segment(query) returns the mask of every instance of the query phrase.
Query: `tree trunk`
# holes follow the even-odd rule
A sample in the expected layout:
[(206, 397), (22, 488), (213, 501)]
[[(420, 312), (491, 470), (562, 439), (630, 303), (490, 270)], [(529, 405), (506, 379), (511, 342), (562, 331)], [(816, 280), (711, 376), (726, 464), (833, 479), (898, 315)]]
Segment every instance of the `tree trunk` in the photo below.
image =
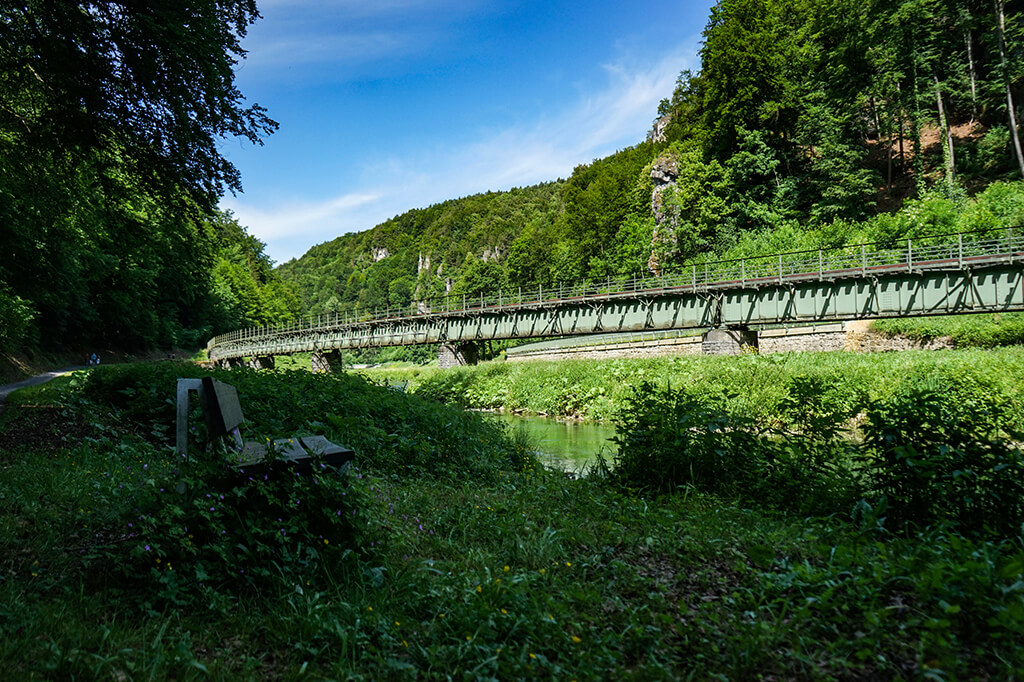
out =
[(1017, 127), (1016, 117), (1006, 57), (1005, 36), (1005, 0), (994, 0), (995, 9), (997, 14), (998, 40), (1000, 53), (1002, 73), (1007, 99), (1010, 128), (1020, 172), (1024, 177), (1024, 156)]
[(955, 181), (955, 159), (953, 141), (951, 131), (946, 118), (939, 79), (933, 75), (935, 86), (940, 127), (940, 134), (945, 137), (943, 153), (946, 169), (946, 178), (948, 186), (952, 188)]
[(911, 123), (911, 127), (913, 158), (913, 168), (916, 190), (915, 197), (921, 197), (925, 191), (924, 164), (922, 141), (922, 128), (921, 95), (918, 79), (917, 60), (915, 56), (912, 70), (913, 86), (912, 92), (914, 108)]
[(895, 128), (895, 116), (890, 111), (886, 111), (885, 116), (886, 126), (885, 130), (886, 146), (886, 185), (887, 191), (891, 193), (892, 189), (893, 159)]
[[(896, 121), (898, 125), (899, 157), (901, 171), (905, 166), (904, 132), (904, 121), (902, 116), (897, 116)], [(900, 94), (900, 107), (902, 107), (902, 93), (901, 88), (897, 82), (897, 90)]]
[(972, 110), (972, 122), (977, 116), (977, 82), (975, 64), (973, 56), (973, 43), (971, 31), (969, 30), (965, 32), (965, 38), (969, 70)]

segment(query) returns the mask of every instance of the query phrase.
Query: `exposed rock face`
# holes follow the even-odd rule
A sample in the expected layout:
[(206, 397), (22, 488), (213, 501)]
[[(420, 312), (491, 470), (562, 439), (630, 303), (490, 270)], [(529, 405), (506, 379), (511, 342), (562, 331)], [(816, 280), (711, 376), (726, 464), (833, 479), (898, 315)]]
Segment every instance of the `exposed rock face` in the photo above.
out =
[(661, 270), (659, 253), (674, 242), (676, 222), (675, 217), (665, 213), (663, 197), (666, 191), (671, 188), (675, 188), (675, 183), (679, 175), (677, 159), (670, 155), (663, 155), (654, 161), (651, 171), (650, 176), (654, 184), (651, 200), (651, 206), (655, 221), (655, 227), (652, 235), (651, 252), (648, 263), (648, 269), (656, 275), (661, 275)]
[(495, 260), (496, 261), (501, 260), (503, 254), (502, 253), (499, 247), (495, 247), (493, 250), (489, 249), (485, 249), (482, 254), (481, 259), (482, 261), (487, 262), (491, 260)]
[(431, 265), (429, 253), (426, 257), (421, 252), (418, 259), (417, 274), (421, 274), (424, 270), (429, 271), (431, 270)]
[(371, 250), (371, 257), (374, 262), (378, 262), (391, 255), (389, 251), (386, 247), (373, 247)]
[(672, 120), (670, 115), (667, 114), (660, 117), (655, 121), (652, 129), (648, 134), (647, 139), (651, 142), (657, 143), (666, 141), (666, 131)]

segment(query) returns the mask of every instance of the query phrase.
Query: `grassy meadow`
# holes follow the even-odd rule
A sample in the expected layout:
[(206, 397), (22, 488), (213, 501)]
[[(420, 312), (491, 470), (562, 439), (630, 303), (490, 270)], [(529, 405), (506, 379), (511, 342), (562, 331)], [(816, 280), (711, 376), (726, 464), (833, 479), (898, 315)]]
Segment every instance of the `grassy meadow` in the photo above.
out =
[[(188, 363), (102, 367), (13, 394), (0, 422), (0, 679), (910, 679), (1008, 679), (1024, 675), (1024, 470), (1019, 449), (1021, 349), (865, 356), (841, 354), (482, 366), (445, 373), (410, 368), (390, 377), (237, 370), (212, 374), (238, 387), (250, 440), (317, 433), (356, 449), (358, 467), (344, 476), (324, 466), (306, 477), (287, 474), (256, 481), (231, 475), (216, 452), (205, 452), (198, 408), (188, 461), (173, 455), (174, 379), (205, 373)], [(511, 408), (610, 419), (618, 426), (619, 455), (581, 478), (539, 468), (523, 438), (458, 405)], [(386, 382), (410, 379), (413, 395), (389, 390)]]

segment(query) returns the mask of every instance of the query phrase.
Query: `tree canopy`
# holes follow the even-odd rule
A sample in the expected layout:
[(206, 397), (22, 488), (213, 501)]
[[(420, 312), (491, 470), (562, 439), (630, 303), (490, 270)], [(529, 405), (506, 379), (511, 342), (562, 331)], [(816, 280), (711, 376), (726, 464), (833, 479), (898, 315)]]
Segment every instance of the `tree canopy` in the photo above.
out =
[(117, 163), (129, 166), (135, 174), (171, 181), (212, 202), (227, 189), (237, 191), (242, 187), (238, 171), (220, 153), (216, 145), (222, 137), (241, 137), (255, 143), (277, 127), (258, 104), (247, 106), (234, 83), (234, 68), (244, 53), (239, 43), (249, 25), (259, 17), (254, 0), (154, 0), (147, 2), (104, 0), (69, 2), (54, 0), (0, 1), (0, 129), (17, 136), (26, 148), (70, 153), (93, 149), (117, 150)]
[[(236, 136), (257, 142), (277, 126), (258, 105), (247, 106), (234, 83), (234, 67), (244, 54), (239, 42), (258, 15), (253, 1), (187, 0), (60, 2), (53, 0), (0, 1), (0, 231), (0, 327), (4, 327), (3, 349), (103, 345), (132, 348), (161, 344), (197, 344), (210, 334), (236, 324), (264, 322), (295, 311), (258, 243), (213, 209), (222, 192), (241, 188), (238, 172), (217, 150), (221, 138)], [(245, 298), (239, 292), (255, 286), (258, 295)]]

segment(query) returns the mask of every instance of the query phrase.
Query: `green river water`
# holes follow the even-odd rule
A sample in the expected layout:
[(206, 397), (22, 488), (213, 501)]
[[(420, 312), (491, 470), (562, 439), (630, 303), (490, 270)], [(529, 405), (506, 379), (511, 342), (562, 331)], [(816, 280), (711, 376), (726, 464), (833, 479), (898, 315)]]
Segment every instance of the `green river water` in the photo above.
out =
[(495, 418), (525, 431), (545, 464), (568, 471), (578, 472), (594, 462), (598, 454), (602, 454), (610, 464), (615, 451), (615, 444), (607, 440), (616, 434), (613, 425), (559, 421), (543, 417), (526, 417), (518, 415), (501, 413), (493, 415)]

